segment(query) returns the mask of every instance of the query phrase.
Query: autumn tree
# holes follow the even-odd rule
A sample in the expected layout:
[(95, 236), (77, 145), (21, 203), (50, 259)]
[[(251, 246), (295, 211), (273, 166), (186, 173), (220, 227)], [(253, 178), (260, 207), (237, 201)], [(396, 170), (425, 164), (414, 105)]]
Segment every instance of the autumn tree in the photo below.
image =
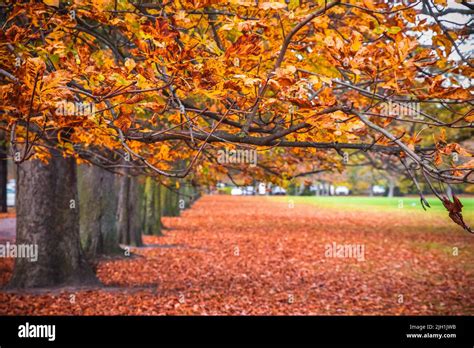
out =
[[(220, 175), (239, 176), (243, 181), (272, 180), (286, 186), (296, 177), (320, 171), (342, 171), (364, 151), (386, 161), (397, 161), (418, 188), (422, 181), (443, 201), (452, 219), (466, 230), (470, 230), (461, 216), (462, 205), (456, 197), (447, 197), (444, 191), (450, 185), (474, 182), (472, 153), (458, 144), (456, 134), (472, 135), (472, 59), (467, 56), (465, 46), (472, 38), (468, 20), (454, 24), (446, 15), (472, 16), (474, 9), (466, 0), (453, 7), (448, 7), (446, 0), (419, 0), (385, 1), (381, 0), (249, 1), (176, 0), (151, 2), (127, 0), (105, 1), (73, 0), (67, 1), (15, 1), (2, 5), (0, 59), (2, 127), (12, 141), (11, 148), (19, 167), (27, 160), (48, 162), (52, 148), (79, 163), (86, 162), (112, 171), (123, 170), (157, 179), (194, 177), (197, 183), (211, 183)], [(218, 162), (218, 149), (258, 150), (258, 162), (255, 167)], [(128, 175), (123, 178), (121, 191), (133, 198), (135, 185)], [(23, 227), (20, 214), (18, 235), (34, 233)], [(38, 211), (32, 211), (39, 223), (43, 217)], [(421, 202), (425, 208), (428, 204), (420, 190)], [(56, 195), (66, 196), (66, 192), (55, 191)]]
[(49, 162), (45, 163), (37, 159), (26, 161), (19, 165), (17, 169), (17, 230), (16, 243), (21, 244), (38, 245), (38, 260), (33, 262), (25, 258), (16, 258), (15, 269), (9, 286), (19, 288), (44, 287), (68, 285), (86, 285), (98, 283), (95, 276), (87, 261), (80, 245), (77, 184), (75, 162), (74, 158), (64, 158), (58, 150), (51, 150)]

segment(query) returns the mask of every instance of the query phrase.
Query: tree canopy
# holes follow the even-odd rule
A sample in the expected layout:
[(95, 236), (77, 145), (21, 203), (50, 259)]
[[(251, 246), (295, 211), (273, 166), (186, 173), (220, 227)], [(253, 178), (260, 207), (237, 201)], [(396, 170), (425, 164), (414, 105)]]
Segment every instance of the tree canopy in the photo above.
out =
[[(472, 17), (474, 6), (465, 0), (449, 7), (446, 0), (385, 1), (381, 0), (251, 1), (180, 0), (146, 1), (130, 0), (8, 1), (1, 6), (0, 83), (1, 127), (10, 136), (13, 159), (19, 163), (32, 157), (48, 161), (50, 148), (60, 149), (65, 155), (115, 171), (125, 167), (136, 173), (160, 177), (190, 177), (200, 183), (215, 182), (218, 175), (238, 173), (245, 180), (251, 178), (287, 183), (294, 177), (321, 171), (343, 171), (345, 166), (380, 163), (403, 171), (419, 189), (422, 181), (443, 201), (452, 219), (469, 231), (461, 215), (462, 205), (456, 197), (445, 197), (445, 185), (474, 182), (472, 154), (460, 144), (472, 136), (474, 117), (472, 110), (473, 60), (468, 56), (466, 46), (472, 43)], [(245, 149), (258, 151), (258, 162), (255, 167), (217, 161), (218, 149)], [(420, 188), (421, 203), (427, 203)]]

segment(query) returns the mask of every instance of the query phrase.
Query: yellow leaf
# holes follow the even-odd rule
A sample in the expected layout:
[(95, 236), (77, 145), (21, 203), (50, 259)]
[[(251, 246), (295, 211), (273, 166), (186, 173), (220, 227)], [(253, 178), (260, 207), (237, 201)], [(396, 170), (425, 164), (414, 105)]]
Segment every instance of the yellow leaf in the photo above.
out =
[(336, 102), (336, 98), (333, 93), (331, 88), (326, 87), (319, 93), (318, 98), (319, 100), (322, 105), (330, 106), (335, 104)]
[(358, 38), (354, 40), (350, 48), (352, 52), (357, 52), (360, 48), (362, 46), (362, 42)]
[(135, 68), (136, 64), (136, 63), (133, 59), (129, 58), (127, 58), (125, 62), (125, 67), (126, 67), (128, 72), (130, 72)]
[(474, 110), (471, 110), (464, 118), (466, 122), (474, 122)]
[(298, 0), (290, 0), (289, 5), (288, 3), (288, 8), (289, 10), (293, 10), (299, 7), (300, 5), (300, 1)]
[(49, 6), (58, 7), (59, 7), (59, 2), (61, 1), (57, 0), (43, 0), (43, 3)]
[(312, 88), (316, 90), (317, 90), (322, 87), (322, 82), (320, 78), (316, 76), (312, 75), (309, 78), (310, 83), (312, 84)]

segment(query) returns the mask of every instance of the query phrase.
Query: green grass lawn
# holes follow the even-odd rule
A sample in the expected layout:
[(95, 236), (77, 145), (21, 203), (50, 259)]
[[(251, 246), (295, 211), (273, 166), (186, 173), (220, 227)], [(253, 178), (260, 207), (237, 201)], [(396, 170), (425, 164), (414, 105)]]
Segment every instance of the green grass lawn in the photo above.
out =
[[(385, 197), (342, 196), (331, 196), (327, 197), (315, 196), (272, 196), (272, 199), (279, 200), (293, 200), (295, 204), (301, 203), (312, 204), (322, 207), (329, 208), (360, 210), (368, 210), (372, 209), (383, 210), (404, 211), (407, 209), (414, 211), (424, 212), (419, 198), (413, 196), (407, 197), (395, 197), (391, 198)], [(474, 197), (459, 197), (464, 206), (463, 211), (463, 215), (468, 219), (467, 222), (473, 224), (474, 222)], [(428, 197), (427, 199), (431, 207), (426, 210), (433, 213), (440, 213), (447, 214), (447, 211), (440, 200), (435, 197)]]

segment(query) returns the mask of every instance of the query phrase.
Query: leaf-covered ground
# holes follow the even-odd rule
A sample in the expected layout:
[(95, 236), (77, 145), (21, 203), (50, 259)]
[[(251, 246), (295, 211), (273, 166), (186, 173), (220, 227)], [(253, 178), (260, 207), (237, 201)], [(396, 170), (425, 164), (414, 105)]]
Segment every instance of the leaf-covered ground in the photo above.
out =
[[(106, 286), (94, 289), (66, 289), (28, 293), (0, 292), (0, 314), (160, 315), (265, 314), (315, 314), (319, 315), (384, 314), (474, 314), (474, 258), (473, 237), (456, 226), (445, 215), (405, 210), (333, 208), (288, 198), (205, 196), (179, 218), (164, 218), (165, 224), (173, 229), (165, 231), (166, 237), (144, 237), (147, 247), (131, 249), (136, 257), (103, 260), (97, 267), (98, 276)], [(325, 256), (325, 246), (334, 242), (340, 244), (357, 244), (365, 246), (365, 262), (352, 258), (331, 258)], [(0, 282), (6, 284), (11, 272), (13, 261), (2, 259), (0, 263)]]

